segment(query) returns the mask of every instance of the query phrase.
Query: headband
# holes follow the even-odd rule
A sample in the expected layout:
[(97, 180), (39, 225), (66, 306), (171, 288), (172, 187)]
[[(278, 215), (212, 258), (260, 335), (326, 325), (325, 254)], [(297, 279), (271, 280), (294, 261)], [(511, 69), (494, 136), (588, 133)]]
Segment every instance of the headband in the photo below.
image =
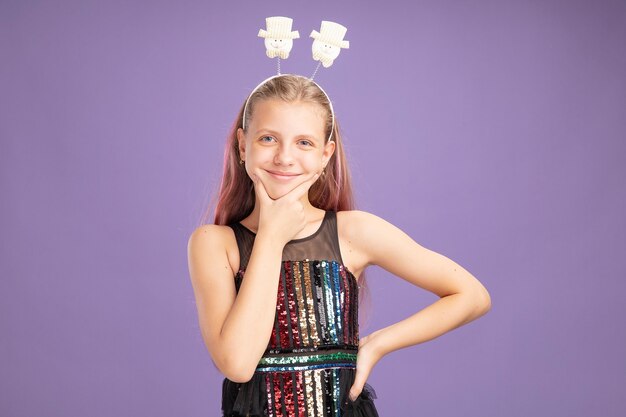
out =
[[(275, 16), (266, 18), (266, 29), (259, 29), (258, 36), (265, 39), (266, 55), (270, 58), (277, 58), (277, 74), (265, 79), (255, 87), (249, 95), (244, 106), (243, 121), (243, 129), (246, 130), (246, 114), (249, 101), (253, 94), (265, 83), (275, 78), (286, 75), (293, 75), (304, 78), (303, 76), (294, 74), (281, 74), (280, 65), (280, 59), (287, 59), (293, 46), (293, 39), (299, 38), (299, 31), (291, 31), (293, 19), (287, 17)], [(328, 141), (333, 141), (332, 136), (335, 124), (335, 119), (333, 106), (329, 96), (321, 86), (313, 80), (321, 64), (326, 68), (330, 67), (338, 56), (342, 48), (349, 49), (349, 41), (343, 39), (347, 30), (345, 26), (329, 21), (321, 21), (320, 32), (313, 30), (310, 35), (314, 40), (312, 44), (312, 56), (315, 61), (319, 61), (312, 75), (308, 79), (314, 83), (326, 97), (330, 105), (332, 126)]]

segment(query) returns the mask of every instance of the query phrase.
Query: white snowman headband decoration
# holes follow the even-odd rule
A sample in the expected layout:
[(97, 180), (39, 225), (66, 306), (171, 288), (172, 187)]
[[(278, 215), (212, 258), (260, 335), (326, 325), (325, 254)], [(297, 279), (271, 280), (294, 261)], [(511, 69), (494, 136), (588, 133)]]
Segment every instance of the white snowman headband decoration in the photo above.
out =
[[(280, 68), (280, 59), (287, 59), (293, 46), (293, 40), (300, 37), (298, 31), (292, 31), (293, 20), (287, 17), (275, 16), (266, 18), (266, 29), (259, 29), (258, 36), (265, 39), (266, 55), (270, 58), (277, 58), (277, 74), (266, 79), (257, 85), (249, 95), (244, 106), (243, 121), (243, 129), (246, 130), (246, 113), (249, 100), (259, 87), (274, 78), (282, 76)], [(319, 61), (312, 75), (309, 79), (322, 91), (328, 100), (330, 106), (332, 122), (331, 132), (328, 140), (331, 141), (335, 123), (334, 110), (328, 94), (313, 79), (321, 64), (326, 68), (330, 67), (338, 56), (342, 48), (349, 49), (349, 41), (343, 39), (347, 30), (345, 26), (329, 21), (321, 21), (320, 32), (313, 30), (309, 36), (314, 39), (312, 46), (312, 56), (315, 61)]]

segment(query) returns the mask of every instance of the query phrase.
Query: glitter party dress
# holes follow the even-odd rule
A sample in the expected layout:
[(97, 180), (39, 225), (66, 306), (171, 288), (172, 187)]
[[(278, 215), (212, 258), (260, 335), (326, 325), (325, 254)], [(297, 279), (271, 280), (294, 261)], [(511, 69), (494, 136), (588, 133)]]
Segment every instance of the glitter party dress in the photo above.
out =
[[(224, 377), (222, 391), (222, 410), (225, 417), (379, 417), (373, 401), (376, 397), (374, 389), (366, 383), (360, 395), (353, 402), (349, 397), (349, 391), (354, 381), (359, 340), (358, 319), (358, 286), (356, 278), (343, 264), (339, 248), (335, 211), (326, 211), (322, 224), (313, 235), (289, 241), (283, 250), (274, 324), (268, 345), (251, 379), (240, 384)], [(232, 223), (240, 254), (240, 269), (234, 277), (237, 293), (240, 289), (256, 235), (240, 223)]]

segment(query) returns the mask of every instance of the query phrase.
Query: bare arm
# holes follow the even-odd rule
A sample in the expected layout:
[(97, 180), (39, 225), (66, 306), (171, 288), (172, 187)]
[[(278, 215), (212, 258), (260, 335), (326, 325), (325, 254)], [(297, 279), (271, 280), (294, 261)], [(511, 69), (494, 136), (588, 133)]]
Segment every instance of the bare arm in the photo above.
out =
[(276, 299), (282, 252), (282, 246), (261, 235), (256, 237), (245, 275), (238, 294), (236, 294), (232, 270), (229, 264), (224, 241), (227, 230), (213, 225), (204, 225), (195, 230), (188, 241), (188, 258), (190, 274), (194, 290), (201, 331), (206, 345), (218, 369), (229, 379), (235, 382), (246, 382), (251, 378), (258, 362), (267, 347), (275, 317)]
[(227, 378), (235, 382), (245, 382), (250, 380), (269, 342), (276, 312), (276, 304), (283, 248), (288, 241), (307, 225), (301, 200), (318, 175), (312, 175), (282, 197), (272, 200), (267, 194), (260, 177), (254, 177), (256, 198), (260, 206), (259, 226), (243, 280), (238, 295), (235, 288), (232, 268), (229, 263), (226, 248), (227, 239), (232, 239), (232, 233), (225, 226), (205, 225), (196, 229), (188, 241), (188, 263), (195, 294), (202, 335), (216, 365)]
[(352, 217), (351, 238), (370, 265), (374, 264), (415, 285), (434, 293), (440, 297), (436, 302), (407, 318), (392, 325), (372, 333), (372, 342), (378, 354), (382, 357), (389, 352), (428, 341), (484, 315), (492, 307), (489, 294), (483, 285), (463, 267), (445, 256), (423, 247), (395, 226), (376, 216), (365, 212), (355, 211)]

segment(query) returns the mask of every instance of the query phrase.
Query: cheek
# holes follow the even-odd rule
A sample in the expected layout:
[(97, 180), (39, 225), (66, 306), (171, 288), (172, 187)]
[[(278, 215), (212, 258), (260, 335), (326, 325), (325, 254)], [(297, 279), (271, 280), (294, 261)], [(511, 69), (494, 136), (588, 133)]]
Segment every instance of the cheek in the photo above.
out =
[(256, 163), (267, 161), (272, 159), (275, 152), (271, 147), (256, 146), (256, 147), (253, 146), (249, 148), (248, 156), (250, 160)]
[(248, 161), (246, 159), (245, 165), (245, 169), (248, 176), (252, 179), (252, 168)]
[(253, 151), (246, 154), (245, 165), (245, 169), (248, 175), (252, 178), (252, 175), (262, 167), (268, 164), (272, 159), (267, 154), (266, 156), (263, 152)]
[(321, 168), (323, 164), (322, 160), (323, 158), (323, 154), (321, 153), (317, 153), (309, 159), (311, 159), (310, 165), (315, 168)]

